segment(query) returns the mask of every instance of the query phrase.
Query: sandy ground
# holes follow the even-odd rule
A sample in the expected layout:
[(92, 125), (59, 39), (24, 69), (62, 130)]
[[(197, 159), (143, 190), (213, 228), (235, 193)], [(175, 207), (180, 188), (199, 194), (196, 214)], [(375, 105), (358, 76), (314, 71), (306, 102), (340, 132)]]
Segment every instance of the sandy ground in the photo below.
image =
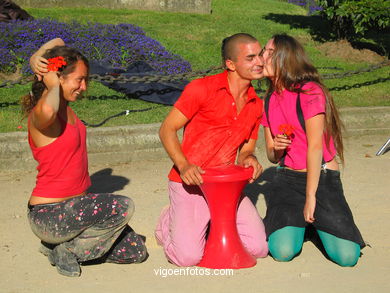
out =
[[(182, 275), (164, 275), (173, 273), (176, 267), (167, 262), (161, 248), (157, 246), (153, 234), (154, 227), (162, 207), (168, 203), (166, 180), (166, 175), (171, 165), (166, 157), (157, 162), (139, 162), (125, 165), (103, 166), (91, 161), (90, 173), (94, 183), (93, 190), (104, 192), (114, 192), (132, 197), (136, 205), (136, 212), (130, 224), (139, 233), (145, 236), (150, 256), (145, 263), (134, 265), (124, 265), (106, 264), (83, 266), (81, 278), (69, 278), (59, 275), (44, 256), (38, 253), (39, 241), (30, 230), (26, 217), (26, 203), (35, 181), (35, 169), (17, 173), (0, 173), (0, 195), (3, 206), (0, 215), (0, 292), (177, 292), (275, 292), (390, 292), (389, 278), (390, 274), (390, 193), (390, 152), (377, 158), (374, 154), (389, 136), (373, 136), (355, 137), (347, 140), (346, 163), (342, 176), (346, 196), (365, 241), (371, 245), (362, 251), (363, 255), (356, 266), (352, 268), (342, 268), (326, 259), (319, 249), (310, 241), (305, 242), (300, 256), (288, 263), (277, 263), (270, 257), (259, 259), (256, 267), (232, 271), (234, 275), (198, 275), (207, 273), (214, 274), (212, 270), (207, 272), (195, 267), (178, 271)], [(258, 155), (266, 170), (260, 179), (246, 189), (263, 217), (266, 209), (264, 198), (269, 189), (269, 181), (274, 169), (265, 159), (263, 150), (259, 150)]]

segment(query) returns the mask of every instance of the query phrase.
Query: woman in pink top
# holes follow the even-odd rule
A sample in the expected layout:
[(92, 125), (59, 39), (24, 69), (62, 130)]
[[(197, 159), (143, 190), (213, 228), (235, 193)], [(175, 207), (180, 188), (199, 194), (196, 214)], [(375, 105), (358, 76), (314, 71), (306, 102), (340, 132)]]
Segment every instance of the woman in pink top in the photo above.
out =
[(341, 122), (332, 98), (323, 84), (317, 71), (310, 62), (302, 46), (293, 38), (285, 34), (272, 36), (263, 50), (264, 68), (264, 76), (268, 78), (270, 86), (265, 103), (265, 114), (262, 119), (265, 133), (267, 157), (270, 161), (279, 164), (274, 178), (272, 192), (267, 203), (267, 213), (264, 220), (269, 246), (269, 250), (274, 259), (280, 261), (289, 261), (301, 251), (307, 226), (311, 225), (315, 228), (330, 259), (341, 266), (354, 266), (360, 256), (360, 250), (365, 244), (354, 222), (352, 214), (344, 197), (336, 154), (343, 163), (343, 145), (341, 131)]
[(114, 263), (131, 263), (143, 261), (147, 255), (143, 240), (127, 224), (134, 212), (134, 205), (131, 199), (125, 196), (110, 194), (92, 194), (86, 192), (91, 183), (89, 176), (86, 146), (86, 128), (69, 106), (68, 102), (74, 102), (86, 90), (89, 70), (88, 60), (76, 50), (65, 46), (61, 39), (54, 39), (42, 46), (30, 59), (32, 68), (36, 75), (30, 94), (22, 98), (22, 105), (28, 119), (28, 129), (29, 143), (34, 157), (38, 163), (38, 173), (36, 183), (28, 204), (28, 217), (33, 233), (42, 240), (40, 251), (48, 257), (51, 264), (56, 266), (59, 273), (71, 277), (81, 275), (80, 263), (96, 259)]

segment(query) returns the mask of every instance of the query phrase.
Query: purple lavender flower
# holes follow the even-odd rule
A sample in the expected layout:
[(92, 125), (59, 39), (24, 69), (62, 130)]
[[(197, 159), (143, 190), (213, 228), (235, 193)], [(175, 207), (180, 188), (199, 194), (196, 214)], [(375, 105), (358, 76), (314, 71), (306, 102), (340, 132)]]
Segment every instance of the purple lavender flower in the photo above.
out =
[(288, 0), (288, 4), (289, 3), (300, 6), (308, 8), (308, 15), (311, 15), (317, 12), (317, 11), (321, 11), (322, 9), (320, 6), (316, 5), (315, 1), (313, 0)]
[(32, 73), (29, 67), (28, 60), (31, 55), (35, 51), (44, 43), (54, 38), (59, 37), (63, 39), (67, 45), (79, 49), (88, 59), (105, 62), (111, 64), (116, 67), (126, 68), (133, 62), (140, 60), (146, 62), (159, 73), (164, 74), (169, 74), (182, 73), (191, 71), (191, 65), (180, 56), (170, 53), (157, 41), (145, 35), (144, 31), (140, 27), (130, 24), (107, 24), (93, 23), (81, 24), (77, 22), (63, 23), (50, 19), (37, 19), (25, 21), (17, 21), (9, 23), (0, 23), (0, 38), (2, 41), (0, 45), (0, 71), (9, 72), (15, 71), (18, 65), (22, 68), (22, 72), (26, 74)]

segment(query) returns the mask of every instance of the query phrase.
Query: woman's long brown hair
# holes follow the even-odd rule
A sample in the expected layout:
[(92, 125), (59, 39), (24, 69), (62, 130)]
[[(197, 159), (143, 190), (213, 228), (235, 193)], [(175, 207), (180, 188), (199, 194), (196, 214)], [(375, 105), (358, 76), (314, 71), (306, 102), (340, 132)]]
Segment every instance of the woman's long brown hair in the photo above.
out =
[(320, 86), (324, 93), (326, 98), (325, 123), (325, 127), (324, 131), (326, 139), (326, 144), (329, 149), (330, 136), (333, 138), (338, 155), (342, 163), (344, 163), (342, 131), (344, 127), (333, 99), (330, 93), (323, 83), (317, 69), (311, 63), (302, 45), (294, 38), (286, 34), (277, 34), (272, 37), (274, 45), (274, 51), (272, 57), (272, 62), (275, 74), (275, 78), (271, 86), (270, 91), (275, 91), (280, 93), (284, 88), (291, 92), (297, 92), (302, 91), (301, 86), (308, 82), (315, 82)]
[[(65, 77), (74, 71), (76, 66), (77, 61), (81, 60), (89, 69), (89, 62), (81, 53), (74, 49), (66, 46), (57, 46), (50, 49), (45, 52), (42, 57), (47, 59), (60, 56), (64, 57), (67, 64), (60, 69), (59, 75)], [(43, 81), (43, 79), (40, 81), (35, 77), (31, 90), (29, 94), (22, 97), (21, 100), (22, 111), (26, 117), (30, 113), (41, 97), (46, 87)]]

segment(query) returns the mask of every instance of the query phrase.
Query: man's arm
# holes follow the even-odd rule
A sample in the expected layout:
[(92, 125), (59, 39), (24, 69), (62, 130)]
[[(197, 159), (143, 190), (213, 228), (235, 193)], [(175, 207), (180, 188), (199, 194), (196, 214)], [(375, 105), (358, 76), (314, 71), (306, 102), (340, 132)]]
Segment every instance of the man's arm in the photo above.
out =
[(263, 171), (263, 169), (261, 165), (254, 154), (255, 149), (256, 145), (256, 139), (249, 139), (249, 141), (243, 145), (240, 149), (237, 161), (238, 165), (240, 165), (246, 168), (251, 167), (254, 169), (252, 177), (249, 182), (251, 183), (259, 177)]
[(190, 163), (185, 156), (181, 148), (180, 142), (177, 133), (189, 120), (185, 115), (180, 112), (177, 108), (173, 107), (172, 109), (166, 118), (162, 123), (159, 133), (160, 139), (165, 149), (175, 165), (178, 169), (181, 177), (184, 182), (188, 185), (199, 185), (203, 183), (203, 180), (201, 174), (205, 173), (200, 167)]

